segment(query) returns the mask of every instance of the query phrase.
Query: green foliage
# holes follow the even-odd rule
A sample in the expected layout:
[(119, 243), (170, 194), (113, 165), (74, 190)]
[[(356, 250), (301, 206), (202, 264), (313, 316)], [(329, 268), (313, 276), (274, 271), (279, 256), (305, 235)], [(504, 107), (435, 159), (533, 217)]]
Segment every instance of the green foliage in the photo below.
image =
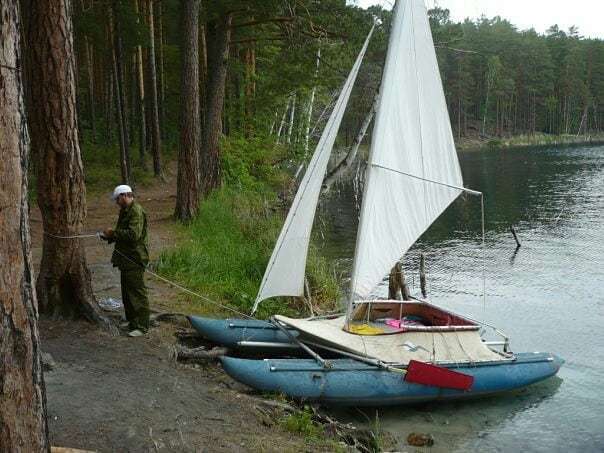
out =
[(285, 159), (286, 148), (277, 145), (271, 140), (259, 137), (247, 139), (243, 137), (234, 137), (223, 141), (221, 146), (222, 152), (221, 156), (224, 182), (229, 186), (241, 189), (262, 190), (266, 187), (278, 190), (285, 184), (286, 175), (278, 168), (278, 163)]
[(313, 414), (311, 410), (308, 406), (305, 406), (303, 410), (286, 416), (281, 421), (282, 426), (289, 432), (301, 434), (311, 439), (319, 439), (323, 434), (323, 429), (313, 421)]
[[(180, 231), (185, 238), (176, 249), (164, 252), (161, 256), (158, 265), (162, 274), (215, 299), (220, 300), (241, 311), (250, 312), (268, 261), (284, 219), (285, 206), (279, 205), (277, 194), (281, 192), (289, 178), (277, 164), (283, 152), (282, 148), (261, 140), (248, 141), (239, 138), (223, 142), (224, 186), (203, 201), (198, 217)], [(313, 301), (331, 308), (339, 296), (339, 287), (326, 261), (320, 257), (316, 248), (311, 247), (307, 268), (307, 274), (313, 293)], [(258, 317), (265, 317), (275, 313), (295, 315), (304, 309), (304, 304), (295, 298), (270, 299), (260, 306)], [(201, 303), (195, 307), (197, 311), (212, 311), (211, 307)]]
[[(89, 192), (106, 192), (111, 190), (117, 185), (122, 183), (119, 162), (120, 157), (119, 152), (119, 148), (115, 145), (108, 145), (96, 143), (92, 143), (87, 136), (81, 144), (82, 159), (84, 163), (84, 172), (86, 187)], [(136, 159), (132, 159), (132, 169), (133, 185), (135, 188), (139, 185), (147, 185), (153, 181), (153, 174), (151, 170), (143, 168), (138, 164)], [(172, 158), (172, 153), (166, 152), (166, 159)]]

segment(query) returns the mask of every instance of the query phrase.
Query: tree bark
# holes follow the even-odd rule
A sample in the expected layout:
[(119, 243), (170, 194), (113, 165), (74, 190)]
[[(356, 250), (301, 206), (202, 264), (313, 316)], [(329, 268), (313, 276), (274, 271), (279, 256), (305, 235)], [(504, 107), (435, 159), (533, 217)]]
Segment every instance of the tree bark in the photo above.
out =
[(232, 15), (228, 13), (207, 24), (206, 35), (208, 54), (208, 77), (206, 90), (205, 115), (205, 121), (202, 136), (201, 177), (201, 192), (206, 195), (220, 185), (220, 155), (219, 142), (222, 131), (222, 116), (224, 104), (225, 88)]
[[(112, 57), (109, 56), (103, 72), (104, 77), (107, 82), (106, 85), (105, 110), (105, 141), (106, 145), (111, 145), (113, 139), (112, 132), (113, 102), (113, 68)], [(107, 24), (107, 41), (111, 43), (111, 36), (109, 24)], [(108, 54), (112, 55), (111, 50)], [(111, 48), (110, 43), (109, 46)]]
[(37, 283), (40, 311), (55, 315), (73, 316), (82, 314), (90, 320), (110, 325), (101, 313), (92, 290), (90, 274), (86, 262), (85, 251), (80, 239), (60, 239), (54, 236), (71, 236), (81, 234), (86, 210), (84, 177), (79, 142), (76, 106), (75, 73), (73, 38), (73, 27), (69, 0), (57, 0), (52, 2), (32, 1), (29, 8), (28, 52), (29, 118), (33, 148), (38, 159), (37, 172), (37, 200), (42, 214), (44, 235), (42, 258)]
[(159, 75), (158, 79), (159, 97), (158, 106), (159, 104), (160, 132), (163, 140), (165, 137), (165, 126), (166, 121), (165, 104), (165, 92), (166, 84), (164, 58), (164, 35), (162, 2), (158, 0), (157, 5), (158, 36), (158, 59)]
[(3, 0), (0, 4), (0, 96), (0, 205), (0, 450), (10, 452), (48, 452), (50, 448), (46, 418), (46, 397), (41, 360), (40, 341), (37, 323), (38, 315), (31, 260), (28, 210), (27, 174), (29, 147), (25, 114), (21, 61), (19, 9), (17, 0), (7, 1)]
[(178, 162), (177, 193), (175, 212), (175, 217), (184, 222), (189, 221), (196, 215), (198, 209), (199, 191), (199, 154), (201, 134), (200, 127), (199, 59), (198, 50), (199, 12), (200, 0), (181, 0), (183, 43), (181, 54), (182, 64), (181, 112), (180, 125), (181, 136)]
[(290, 112), (290, 116), (288, 129), (287, 138), (287, 144), (291, 144), (291, 138), (293, 127), (295, 115), (296, 105), (297, 94), (295, 93), (294, 92), (292, 100), (292, 104)]
[(147, 15), (149, 30), (148, 69), (149, 89), (148, 97), (149, 103), (151, 124), (150, 125), (153, 160), (154, 176), (162, 176), (161, 161), (161, 138), (159, 120), (157, 85), (156, 63), (155, 50), (155, 40), (153, 0), (148, 0), (147, 5)]
[(305, 159), (309, 150), (310, 136), (310, 126), (312, 119), (312, 115), (313, 109), (317, 86), (318, 77), (319, 69), (321, 58), (321, 50), (322, 49), (318, 48), (317, 52), (315, 74), (315, 82), (312, 89), (311, 94), (308, 105), (307, 115), (305, 127), (304, 148), (304, 155)]
[(204, 111), (205, 103), (201, 103), (201, 100), (206, 98), (206, 94), (205, 92), (207, 80), (207, 63), (208, 65), (207, 57), (206, 32), (205, 25), (200, 25), (199, 36), (199, 74), (200, 98), (200, 116), (202, 131), (205, 123), (205, 109)]
[(243, 63), (245, 68), (244, 91), (244, 133), (246, 138), (253, 136), (253, 128), (254, 124), (253, 119), (253, 102), (256, 90), (256, 62), (255, 41), (251, 41), (243, 50)]
[(120, 163), (122, 184), (130, 184), (131, 178), (129, 152), (129, 145), (128, 128), (126, 122), (125, 99), (124, 85), (122, 65), (122, 57), (120, 31), (118, 19), (116, 16), (117, 7), (117, 2), (114, 2), (109, 14), (113, 69), (113, 77), (116, 90), (115, 102), (116, 104), (116, 115), (118, 127), (118, 133), (120, 149)]
[(96, 140), (96, 121), (95, 108), (94, 85), (93, 60), (93, 47), (89, 41), (88, 36), (84, 36), (87, 67), (88, 95), (89, 108), (90, 122), (92, 138), (93, 144)]
[[(141, 167), (146, 168), (146, 123), (145, 100), (144, 78), (143, 63), (143, 54), (141, 45), (136, 45), (136, 67), (137, 77), (138, 99), (139, 121), (139, 159)], [(140, 20), (138, 17), (140, 11), (139, 8), (139, 1), (135, 0), (135, 11), (137, 15), (137, 24)]]
[(344, 174), (354, 161), (359, 149), (373, 118), (377, 108), (379, 98), (379, 94), (376, 94), (375, 98), (370, 110), (365, 118), (350, 150), (346, 155), (333, 169), (329, 171), (325, 178), (322, 188), (322, 193), (328, 192), (332, 185)]

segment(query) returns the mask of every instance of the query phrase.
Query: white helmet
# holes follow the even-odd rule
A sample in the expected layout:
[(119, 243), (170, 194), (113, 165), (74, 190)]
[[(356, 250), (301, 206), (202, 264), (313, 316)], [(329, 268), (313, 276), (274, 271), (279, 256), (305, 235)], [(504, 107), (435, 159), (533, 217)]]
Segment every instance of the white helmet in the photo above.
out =
[(128, 185), (118, 185), (114, 190), (112, 196), (112, 201), (116, 201), (119, 196), (119, 195), (133, 192), (132, 188)]

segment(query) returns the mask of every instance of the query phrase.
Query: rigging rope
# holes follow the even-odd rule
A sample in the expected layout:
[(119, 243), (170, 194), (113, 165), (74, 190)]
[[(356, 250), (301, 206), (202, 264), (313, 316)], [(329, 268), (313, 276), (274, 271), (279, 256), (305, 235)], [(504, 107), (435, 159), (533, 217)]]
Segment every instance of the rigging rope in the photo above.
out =
[(462, 191), (471, 195), (480, 197), (481, 209), (481, 237), (482, 259), (482, 279), (483, 293), (482, 297), (483, 301), (483, 312), (486, 312), (486, 239), (485, 222), (484, 195), (482, 192), (446, 183), (433, 180), (408, 173), (378, 164), (372, 162), (371, 166), (379, 168), (406, 176), (423, 181), (443, 186)]

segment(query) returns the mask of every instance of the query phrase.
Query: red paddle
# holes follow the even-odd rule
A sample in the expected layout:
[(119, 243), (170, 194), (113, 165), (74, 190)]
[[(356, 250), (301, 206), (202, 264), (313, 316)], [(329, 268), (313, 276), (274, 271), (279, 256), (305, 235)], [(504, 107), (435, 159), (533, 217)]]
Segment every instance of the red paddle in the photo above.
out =
[(463, 390), (469, 390), (474, 382), (474, 377), (470, 375), (465, 374), (434, 365), (418, 361), (410, 360), (404, 379), (405, 381), (430, 386)]

